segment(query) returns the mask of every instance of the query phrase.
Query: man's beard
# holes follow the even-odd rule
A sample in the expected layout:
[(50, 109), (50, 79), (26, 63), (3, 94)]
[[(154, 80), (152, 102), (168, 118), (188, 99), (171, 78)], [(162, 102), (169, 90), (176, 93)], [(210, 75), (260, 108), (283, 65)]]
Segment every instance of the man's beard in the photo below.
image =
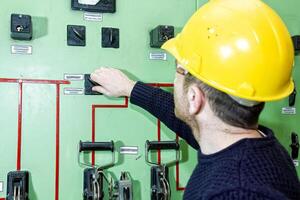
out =
[[(197, 141), (199, 142), (199, 129), (195, 116), (189, 114), (188, 109), (189, 111), (189, 104), (185, 96), (181, 96), (179, 99), (174, 93), (174, 100), (175, 106), (174, 113), (175, 111), (175, 116), (187, 124), (192, 130), (194, 136)], [(179, 100), (180, 98), (180, 102)]]

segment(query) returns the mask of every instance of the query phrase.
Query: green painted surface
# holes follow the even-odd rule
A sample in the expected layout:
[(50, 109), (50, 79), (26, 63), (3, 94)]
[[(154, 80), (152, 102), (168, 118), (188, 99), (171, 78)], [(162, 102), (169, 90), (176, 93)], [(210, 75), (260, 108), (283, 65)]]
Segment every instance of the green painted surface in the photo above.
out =
[[(89, 73), (99, 66), (113, 66), (124, 70), (132, 77), (148, 82), (172, 82), (174, 74), (174, 60), (169, 56), (167, 61), (149, 61), (149, 53), (161, 51), (149, 48), (149, 30), (160, 24), (174, 25), (178, 31), (195, 10), (197, 6), (201, 6), (205, 1), (156, 0), (150, 1), (143, 0), (117, 1), (117, 12), (113, 14), (103, 14), (103, 22), (88, 22), (83, 20), (83, 12), (70, 10), (70, 0), (65, 1), (53, 0), (39, 1), (3, 0), (0, 9), (0, 78), (20, 78), (63, 79), (63, 73)], [(56, 89), (54, 85), (41, 85), (23, 84), (23, 94), (22, 169), (30, 171), (30, 200), (41, 199), (46, 200), (54, 199), (55, 183), (55, 121)], [(134, 181), (134, 199), (150, 199), (150, 166), (145, 163), (144, 143), (147, 139), (152, 140), (157, 140), (157, 123), (155, 118), (134, 105), (130, 104), (128, 108), (116, 109), (96, 109), (96, 141), (102, 141), (115, 140), (117, 149), (121, 146), (138, 146), (141, 157), (137, 160), (135, 156), (117, 156), (117, 164), (107, 171), (117, 179), (122, 171), (129, 171)], [(74, 81), (68, 86), (62, 86), (61, 90), (60, 137), (60, 164), (59, 199), (66, 200), (82, 199), (82, 180), (83, 168), (77, 164), (77, 147), (79, 140), (90, 141), (92, 130), (92, 104), (123, 104), (123, 99), (113, 99), (100, 96), (65, 96), (62, 91), (64, 87), (83, 87), (83, 82)], [(8, 172), (16, 169), (17, 124), (18, 102), (18, 84), (0, 83), (0, 134), (1, 138), (0, 153), (0, 181), (4, 181), (4, 191), (0, 193), (0, 198), (6, 196), (6, 176)], [(262, 123), (273, 128), (279, 140), (289, 150), (290, 134), (293, 130), (299, 133), (299, 115), (289, 116), (281, 115), (281, 108), (288, 106), (288, 99), (282, 101), (268, 104), (261, 118)], [(10, 40), (10, 13), (30, 14), (33, 18), (34, 40), (26, 42)], [(300, 33), (300, 15), (296, 10), (300, 5), (300, 1), (292, 0), (283, 1), (277, 0), (268, 0), (267, 3), (277, 10), (287, 24), (292, 35)], [(87, 47), (70, 47), (66, 45), (66, 28), (68, 24), (83, 25), (87, 27)], [(180, 166), (180, 186), (184, 187), (196, 163), (196, 152), (182, 143), (182, 152), (183, 156)], [(100, 29), (107, 26), (120, 28), (120, 49), (102, 49), (100, 41)], [(28, 44), (33, 46), (33, 55), (12, 55), (9, 48), (14, 44)], [(183, 191), (176, 191), (175, 182), (175, 167), (170, 167), (170, 177), (173, 199), (181, 199)], [(162, 140), (175, 139), (174, 134), (162, 125)], [(298, 55), (294, 75), (295, 81), (299, 86), (299, 59)], [(96, 162), (105, 162), (109, 160), (108, 155), (97, 154)], [(163, 160), (172, 159), (174, 154), (167, 152), (162, 154)], [(299, 110), (299, 97), (296, 103)]]

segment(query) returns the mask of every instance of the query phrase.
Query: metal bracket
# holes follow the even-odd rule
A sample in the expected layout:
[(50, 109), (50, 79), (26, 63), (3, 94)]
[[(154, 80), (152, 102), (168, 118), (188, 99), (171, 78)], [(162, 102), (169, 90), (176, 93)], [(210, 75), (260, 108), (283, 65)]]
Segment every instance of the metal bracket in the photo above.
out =
[(119, 181), (117, 181), (114, 187), (114, 188), (116, 191), (113, 196), (113, 199), (118, 200), (132, 200), (133, 198), (133, 185), (132, 180), (128, 172), (121, 172), (121, 176)]
[(300, 147), (299, 142), (298, 136), (297, 134), (293, 132), (291, 135), (291, 144), (290, 146), (292, 150), (291, 155), (292, 159), (296, 160), (297, 158), (298, 160), (299, 149), (299, 145)]
[(109, 199), (111, 199), (112, 189), (113, 182), (112, 179), (110, 181), (104, 173), (103, 170), (99, 170), (94, 168), (88, 168), (84, 170), (84, 175), (83, 180), (84, 178), (83, 187), (83, 196), (84, 200), (102, 200), (104, 197), (104, 193), (103, 188), (104, 184), (104, 180), (108, 183), (109, 187)]
[(167, 166), (163, 165), (161, 166), (153, 166), (151, 169), (151, 200), (170, 200), (171, 196), (171, 190), (170, 188), (168, 174), (169, 176), (169, 170)]
[(7, 195), (6, 200), (28, 200), (29, 194), (29, 172), (27, 171), (11, 171), (13, 172), (9, 172), (7, 178)]

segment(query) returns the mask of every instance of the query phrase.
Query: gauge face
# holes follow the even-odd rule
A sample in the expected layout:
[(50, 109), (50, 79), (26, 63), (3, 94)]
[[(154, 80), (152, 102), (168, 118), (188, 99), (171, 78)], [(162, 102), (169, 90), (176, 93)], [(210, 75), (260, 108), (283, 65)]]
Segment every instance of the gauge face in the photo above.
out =
[(71, 6), (73, 10), (79, 10), (91, 12), (106, 13), (115, 13), (116, 11), (116, 0), (77, 0), (71, 0)]
[(78, 2), (79, 4), (90, 5), (94, 6), (99, 3), (100, 0), (78, 0)]

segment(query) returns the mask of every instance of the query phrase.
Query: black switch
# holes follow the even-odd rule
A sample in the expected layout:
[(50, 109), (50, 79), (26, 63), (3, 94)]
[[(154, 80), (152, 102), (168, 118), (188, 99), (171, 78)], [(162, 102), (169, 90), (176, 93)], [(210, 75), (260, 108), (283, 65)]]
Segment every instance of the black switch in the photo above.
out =
[(162, 25), (160, 25), (158, 26), (150, 32), (150, 46), (153, 48), (159, 48), (168, 40), (172, 38), (174, 38), (174, 26)]
[(84, 80), (85, 95), (101, 95), (103, 94), (92, 90), (93, 87), (95, 86), (99, 86), (99, 84), (95, 82), (92, 79), (91, 81), (90, 74), (85, 74), (84, 77), (85, 82)]
[(29, 198), (29, 172), (27, 171), (11, 171), (13, 172), (9, 172), (7, 178), (7, 195), (6, 200), (13, 200), (17, 199), (24, 200), (28, 200)]
[(119, 48), (119, 29), (116, 28), (104, 27), (102, 29), (102, 47), (105, 48)]
[(292, 150), (291, 155), (292, 159), (296, 160), (297, 158), (298, 160), (299, 148), (299, 142), (298, 135), (294, 132), (292, 132), (291, 137), (291, 144), (290, 146)]
[(15, 14), (11, 14), (11, 38), (17, 40), (31, 40), (32, 38), (32, 23), (31, 16), (29, 15)]
[(71, 0), (71, 8), (74, 10), (81, 10), (90, 12), (107, 13), (115, 13), (116, 11), (116, 0), (101, 0), (95, 5), (80, 4), (79, 1), (80, 0)]
[(70, 46), (85, 46), (86, 44), (86, 30), (85, 26), (72, 25), (68, 25), (67, 28), (67, 44)]
[(300, 35), (297, 35), (295, 36), (292, 37), (295, 53), (297, 53), (297, 55), (300, 51)]
[(295, 105), (296, 98), (297, 92), (295, 87), (294, 90), (290, 95), (289, 98), (289, 106), (292, 107)]

